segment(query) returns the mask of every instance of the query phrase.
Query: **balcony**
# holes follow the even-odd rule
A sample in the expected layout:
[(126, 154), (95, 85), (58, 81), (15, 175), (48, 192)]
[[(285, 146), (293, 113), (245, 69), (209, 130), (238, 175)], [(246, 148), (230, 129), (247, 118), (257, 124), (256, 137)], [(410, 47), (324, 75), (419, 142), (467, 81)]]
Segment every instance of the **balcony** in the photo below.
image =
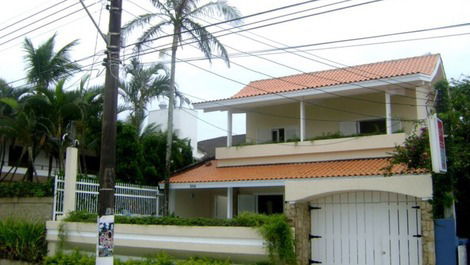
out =
[(369, 158), (389, 156), (389, 153), (393, 151), (394, 147), (403, 143), (406, 137), (406, 133), (396, 133), (392, 134), (386, 134), (367, 136), (348, 137), (342, 138), (320, 140), (276, 143), (247, 145), (242, 146), (222, 147), (216, 149), (216, 158), (218, 161), (218, 166), (233, 166), (282, 163), (303, 162), (365, 158)]

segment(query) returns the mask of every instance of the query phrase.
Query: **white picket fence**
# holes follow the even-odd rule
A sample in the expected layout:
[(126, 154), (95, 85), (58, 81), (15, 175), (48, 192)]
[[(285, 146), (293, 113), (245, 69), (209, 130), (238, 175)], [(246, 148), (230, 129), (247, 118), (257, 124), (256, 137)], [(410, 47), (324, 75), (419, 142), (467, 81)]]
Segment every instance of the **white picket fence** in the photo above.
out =
[[(143, 186), (131, 184), (117, 183), (115, 186), (115, 211), (116, 215), (137, 215), (158, 216), (160, 213), (160, 205), (159, 201), (160, 195), (158, 188), (155, 186)], [(98, 204), (99, 184), (97, 179), (90, 179), (77, 180), (76, 187), (76, 198), (75, 209), (78, 211), (84, 211), (92, 213), (97, 213), (98, 209)], [(57, 220), (57, 216), (63, 215), (64, 201), (64, 188), (65, 184), (64, 177), (55, 177), (54, 192), (53, 220)]]

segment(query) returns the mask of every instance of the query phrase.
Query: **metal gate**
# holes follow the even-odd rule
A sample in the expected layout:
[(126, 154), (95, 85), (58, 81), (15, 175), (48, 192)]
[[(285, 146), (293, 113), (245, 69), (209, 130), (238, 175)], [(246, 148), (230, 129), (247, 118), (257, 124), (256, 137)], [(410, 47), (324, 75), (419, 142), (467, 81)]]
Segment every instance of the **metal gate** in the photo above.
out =
[(385, 192), (347, 192), (324, 197), (311, 202), (311, 247), (312, 255), (310, 264), (349, 265), (422, 265), (422, 254), (420, 216), (420, 210), (415, 197)]

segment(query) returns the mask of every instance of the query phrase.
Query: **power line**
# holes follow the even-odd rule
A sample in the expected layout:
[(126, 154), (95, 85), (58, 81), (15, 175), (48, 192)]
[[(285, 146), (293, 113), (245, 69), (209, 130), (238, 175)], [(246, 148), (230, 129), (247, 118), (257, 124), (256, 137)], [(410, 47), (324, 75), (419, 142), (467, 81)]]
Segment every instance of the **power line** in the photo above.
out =
[[(44, 35), (45, 34), (53, 31), (63, 27), (77, 21), (82, 19), (86, 17), (83, 16), (82, 17), (78, 17), (72, 20), (55, 27), (48, 30), (35, 35), (33, 35), (32, 39), (33, 38)], [(18, 41), (20, 42), (13, 42), (13, 45), (10, 46), (1, 50), (0, 49), (0, 53), (2, 53), (12, 48), (16, 48), (18, 45), (18, 44), (22, 42), (23, 40)], [(95, 14), (98, 11), (94, 11)]]
[(43, 20), (50, 18), (50, 17), (70, 8), (78, 4), (76, 3), (73, 4), (66, 7), (56, 11), (53, 13), (38, 19), (30, 23), (12, 31), (1, 36), (0, 35), (0, 39), (4, 39), (3, 38), (12, 34), (16, 33), (21, 30), (31, 26)]
[(61, 4), (67, 1), (68, 0), (64, 0), (62, 1), (47, 7), (35, 13), (24, 18), (14, 22), (0, 29), (0, 32), (8, 28), (18, 24), (24, 21), (40, 14)]
[[(307, 1), (301, 2), (276, 8), (260, 12), (259, 12), (233, 19), (226, 20), (208, 25), (204, 26), (203, 28), (207, 29), (208, 28), (214, 26), (228, 23), (236, 21), (240, 21), (244, 19), (261, 15), (278, 11), (285, 9), (286, 9), (299, 6), (310, 3), (319, 1), (321, 0), (309, 0)], [(170, 37), (174, 35), (172, 34), (168, 34), (165, 36), (163, 36), (151, 39), (145, 41), (137, 42), (124, 46), (127, 47), (147, 42), (151, 42), (165, 37)], [(185, 31), (180, 32), (183, 33), (188, 33), (191, 31), (187, 30)], [(135, 3), (132, 4), (136, 5)]]
[[(375, 73), (361, 69), (357, 68), (352, 68), (352, 66), (346, 65), (311, 53), (303, 52), (320, 59), (326, 61), (336, 64), (341, 65), (343, 68), (338, 67), (338, 66), (323, 62), (322, 61), (298, 54), (292, 51), (290, 51), (282, 47), (278, 47), (256, 39), (247, 36), (243, 34), (239, 34), (239, 35), (248, 39), (276, 49), (282, 50), (288, 53), (293, 54), (300, 57), (304, 59), (310, 60), (324, 65), (352, 73), (363, 77), (370, 78), (370, 76), (363, 75), (356, 72), (356, 71), (363, 72), (374, 75), (377, 77), (382, 77)], [(315, 73), (308, 73), (292, 67), (282, 64), (281, 65), (288, 68), (304, 74), (317, 77), (321, 79), (337, 82), (341, 82), (339, 80), (319, 75)], [(268, 41), (287, 47), (287, 45), (283, 43), (276, 41), (260, 35), (253, 32), (247, 32), (257, 37), (262, 38)], [(378, 80), (388, 84), (391, 84), (408, 90), (417, 91), (413, 88), (403, 86), (398, 83), (396, 84), (383, 79), (378, 79)], [(379, 92), (383, 92), (382, 90), (369, 87), (365, 87), (358, 84), (354, 84), (363, 88)], [(246, 54), (250, 56), (255, 56), (264, 59), (261, 55), (251, 54)], [(398, 96), (405, 97), (416, 99), (420, 98), (403, 95)], [(279, 64), (277, 61), (265, 59), (272, 63)], [(243, 54), (244, 52), (234, 48), (231, 48)], [(410, 84), (415, 88), (415, 85), (407, 82), (404, 83)], [(426, 95), (428, 93), (422, 93)], [(390, 78), (392, 80), (396, 79)]]
[[(246, 84), (240, 81), (234, 79), (214, 72), (204, 68), (196, 65), (190, 62), (183, 61), (180, 59), (176, 58), (176, 60), (181, 61), (187, 64), (204, 71), (224, 79), (240, 84), (244, 86), (249, 87), (268, 93), (272, 95), (276, 95), (287, 100), (297, 102), (301, 102), (301, 100), (284, 95), (280, 93), (274, 92), (270, 92), (256, 86), (250, 84)], [(381, 116), (362, 113), (349, 110), (345, 110), (319, 104), (306, 101), (305, 100), (305, 104), (314, 106), (335, 111), (340, 112), (362, 116), (374, 118), (378, 118), (382, 119), (388, 117)], [(400, 119), (392, 118), (391, 120), (405, 121), (410, 122), (416, 122), (420, 120), (416, 120)]]
[[(315, 73), (307, 73), (293, 67), (291, 67), (285, 64), (279, 63), (279, 62), (262, 57), (255, 55), (251, 55), (259, 58), (284, 67), (300, 72), (304, 74), (309, 75), (323, 79), (326, 79), (332, 81), (339, 82), (339, 80), (324, 77), (319, 75)], [(382, 102), (360, 98), (342, 95), (338, 93), (328, 91), (318, 87), (312, 89), (321, 91), (327, 94), (335, 95), (336, 96), (364, 102), (374, 103), (382, 105), (385, 103)], [(298, 83), (287, 80), (282, 77), (275, 77), (249, 67), (236, 63), (232, 61), (232, 64), (238, 65), (238, 66), (250, 71), (270, 77), (270, 78), (282, 81), (286, 83), (302, 86), (304, 85)], [(417, 106), (413, 104), (394, 103), (396, 105)], [(239, 52), (244, 52), (242, 51), (227, 45), (223, 45), (225, 46)], [(358, 84), (353, 84), (352, 84), (362, 88), (368, 88)], [(371, 89), (376, 91), (385, 92), (384, 91), (376, 89)], [(264, 43), (262, 44), (269, 45)], [(253, 40), (252, 38), (249, 39)]]
[[(56, 19), (47, 23), (37, 27), (25, 33), (19, 35), (15, 37), (1, 43), (0, 44), (1, 45), (5, 44), (23, 36), (49, 25), (67, 17), (77, 13), (81, 11), (81, 9), (77, 9), (79, 10), (74, 11)], [(97, 2), (94, 3), (87, 6), (88, 7), (90, 7), (96, 4)]]

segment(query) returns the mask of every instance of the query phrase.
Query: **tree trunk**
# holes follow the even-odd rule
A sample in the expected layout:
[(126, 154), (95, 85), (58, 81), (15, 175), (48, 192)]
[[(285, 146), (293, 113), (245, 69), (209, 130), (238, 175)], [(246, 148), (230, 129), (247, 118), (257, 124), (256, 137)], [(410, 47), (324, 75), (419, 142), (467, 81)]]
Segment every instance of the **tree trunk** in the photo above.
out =
[(164, 202), (163, 215), (168, 217), (169, 213), (169, 196), (171, 163), (171, 159), (173, 128), (173, 112), (174, 106), (175, 84), (176, 55), (178, 44), (178, 37), (180, 33), (179, 27), (175, 26), (174, 31), (172, 47), (171, 62), (170, 92), (168, 96), (169, 98), (168, 114), (167, 131), (166, 153), (165, 160), (164, 188)]

